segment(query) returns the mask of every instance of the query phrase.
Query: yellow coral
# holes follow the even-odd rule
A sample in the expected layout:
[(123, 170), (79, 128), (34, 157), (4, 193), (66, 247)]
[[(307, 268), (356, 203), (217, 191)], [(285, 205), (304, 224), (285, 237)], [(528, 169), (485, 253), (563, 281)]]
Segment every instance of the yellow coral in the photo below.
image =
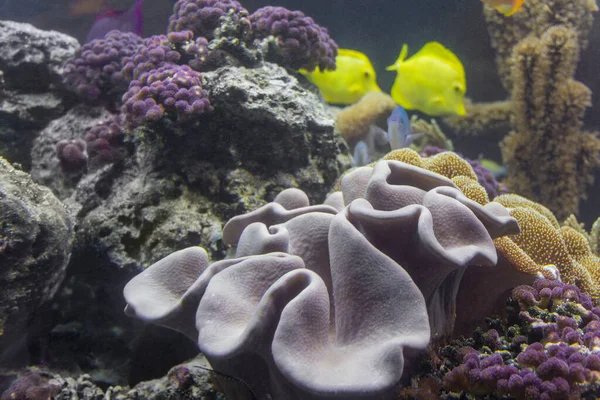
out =
[(351, 148), (368, 133), (370, 125), (377, 125), (385, 128), (387, 123), (387, 119), (397, 105), (393, 99), (388, 94), (381, 92), (369, 92), (358, 102), (341, 110), (337, 115), (337, 119), (336, 126), (342, 136)]
[(553, 213), (547, 208), (540, 204), (530, 200), (522, 196), (515, 194), (510, 193), (497, 196), (494, 200), (499, 203), (508, 208), (524, 207), (533, 209), (539, 213), (549, 221), (555, 229), (559, 229), (560, 227), (559, 223)]
[(386, 160), (391, 160), (400, 161), (412, 165), (419, 167), (424, 168), (424, 159), (416, 151), (409, 148), (403, 148), (394, 150), (387, 154), (381, 159)]
[(477, 177), (474, 171), (468, 162), (460, 157), (456, 153), (450, 152), (443, 152), (427, 158), (421, 156), (414, 150), (408, 148), (404, 148), (392, 151), (382, 158), (386, 160), (396, 160), (420, 167), (439, 174), (451, 179), (457, 176), (465, 176), (477, 181)]
[(456, 176), (451, 178), (452, 182), (464, 193), (466, 197), (482, 205), (489, 203), (489, 198), (485, 189), (478, 181), (473, 179), (466, 176)]
[(576, 263), (577, 263), (587, 270), (591, 277), (593, 283), (596, 288), (600, 288), (600, 258), (592, 252), (588, 236), (568, 226), (563, 226), (560, 232), (569, 253)]
[[(553, 213), (547, 207), (516, 194), (504, 194), (496, 197), (494, 201), (504, 206), (518, 222), (521, 229), (520, 234), (501, 237), (493, 240), (497, 250), (509, 262), (516, 272), (552, 278), (552, 272), (545, 267), (552, 265), (557, 268), (563, 281), (577, 285), (584, 291), (594, 297), (600, 297), (600, 258), (592, 252), (589, 238), (597, 238), (600, 231), (600, 218), (588, 237), (574, 217), (567, 219), (562, 229)], [(490, 203), (485, 190), (478, 182), (475, 173), (469, 163), (452, 152), (440, 153), (428, 158), (422, 157), (413, 149), (405, 148), (389, 152), (383, 159), (400, 161), (435, 172), (448, 178), (470, 199), (484, 205)]]
[(591, 229), (590, 232), (590, 243), (592, 251), (597, 255), (600, 256), (600, 216), (593, 224)]
[(568, 226), (560, 227), (554, 216), (548, 209), (541, 205), (518, 195), (511, 194), (499, 195), (493, 200), (508, 208), (512, 216), (516, 218), (521, 229), (521, 233), (498, 239), (494, 241), (499, 252), (505, 255), (517, 270), (529, 273), (537, 267), (537, 272), (543, 272), (543, 265), (555, 265), (560, 272), (563, 281), (577, 285), (584, 291), (595, 297), (600, 297), (600, 263), (593, 255), (586, 237), (575, 229)]

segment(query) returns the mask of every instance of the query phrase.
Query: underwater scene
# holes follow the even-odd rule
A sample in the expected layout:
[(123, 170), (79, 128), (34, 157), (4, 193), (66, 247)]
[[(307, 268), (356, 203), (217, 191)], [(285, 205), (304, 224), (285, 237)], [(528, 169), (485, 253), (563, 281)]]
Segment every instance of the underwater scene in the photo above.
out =
[(597, 0), (268, 0), (0, 0), (0, 400), (400, 400), (467, 399), (567, 400), (600, 398), (600, 27)]

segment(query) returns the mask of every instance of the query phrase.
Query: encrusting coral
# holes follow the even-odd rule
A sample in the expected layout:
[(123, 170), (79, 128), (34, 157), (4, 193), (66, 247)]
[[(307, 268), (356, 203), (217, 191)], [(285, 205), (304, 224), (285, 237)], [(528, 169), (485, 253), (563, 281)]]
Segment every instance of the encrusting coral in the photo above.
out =
[(505, 183), (511, 191), (544, 204), (561, 219), (578, 212), (579, 200), (585, 198), (587, 189), (593, 181), (593, 170), (600, 165), (600, 139), (596, 133), (581, 132), (585, 110), (591, 103), (591, 93), (588, 88), (572, 79), (578, 57), (577, 35), (574, 30), (563, 26), (555, 26), (547, 30), (540, 38), (530, 37), (522, 40), (514, 49), (512, 70), (513, 76), (514, 130), (502, 142), (503, 158), (508, 168), (508, 174)]

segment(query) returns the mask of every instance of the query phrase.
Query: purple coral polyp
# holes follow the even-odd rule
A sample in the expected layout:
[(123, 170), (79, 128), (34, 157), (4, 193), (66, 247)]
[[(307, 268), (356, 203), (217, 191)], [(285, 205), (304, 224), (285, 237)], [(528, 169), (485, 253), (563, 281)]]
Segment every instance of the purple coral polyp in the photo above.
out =
[(242, 26), (248, 24), (247, 20), (248, 12), (240, 3), (234, 0), (178, 0), (175, 4), (173, 13), (169, 19), (169, 23), (168, 32), (173, 32), (189, 30), (193, 32), (195, 36), (200, 36), (205, 37), (209, 40), (215, 38), (215, 31), (221, 24), (221, 18), (227, 16), (231, 17), (231, 22), (235, 25), (240, 25), (238, 32), (242, 33), (245, 31)]
[(66, 86), (82, 97), (92, 99), (115, 92), (122, 93), (127, 87), (128, 79), (121, 74), (121, 63), (124, 58), (132, 55), (143, 42), (142, 38), (133, 33), (115, 30), (106, 34), (104, 38), (90, 41), (77, 50), (74, 57), (65, 63), (63, 79)]
[(338, 50), (338, 46), (330, 37), (327, 29), (315, 23), (313, 19), (304, 15), (301, 11), (291, 11), (282, 7), (267, 6), (259, 9), (250, 16), (253, 36), (260, 39), (272, 36), (276, 38), (281, 60), (276, 60), (292, 70), (302, 68), (312, 71), (317, 67), (322, 71), (327, 69), (332, 70), (336, 68), (335, 60)]
[(520, 310), (518, 314), (524, 332), (534, 332), (539, 341), (520, 345), (511, 359), (502, 358), (497, 352), (490, 355), (471, 353), (464, 357), (461, 363), (444, 377), (444, 385), (447, 390), (458, 392), (462, 391), (476, 395), (493, 394), (505, 395), (518, 399), (563, 399), (576, 398), (600, 380), (600, 318), (598, 309), (594, 308), (588, 295), (584, 294), (574, 285), (567, 285), (557, 281), (539, 279), (530, 286), (519, 286), (512, 291), (512, 298), (518, 302)]
[(211, 110), (207, 92), (202, 89), (201, 75), (186, 65), (181, 66), (170, 64), (141, 74), (140, 78), (131, 82), (130, 87), (123, 97), (124, 104), (123, 109), (127, 120), (131, 125), (136, 126), (149, 122), (158, 120), (168, 113), (174, 116), (180, 121), (185, 121)]

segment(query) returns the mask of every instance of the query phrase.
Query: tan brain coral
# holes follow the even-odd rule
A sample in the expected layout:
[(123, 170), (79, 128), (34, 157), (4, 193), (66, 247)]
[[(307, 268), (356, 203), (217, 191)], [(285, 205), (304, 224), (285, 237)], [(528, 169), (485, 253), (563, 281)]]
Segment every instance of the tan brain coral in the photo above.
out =
[[(553, 214), (543, 206), (517, 195), (512, 194), (498, 196), (493, 200), (508, 208), (512, 216), (516, 218), (521, 228), (520, 234), (505, 237), (495, 241), (498, 251), (506, 255), (515, 268), (524, 272), (531, 271), (534, 263), (541, 273), (545, 265), (555, 265), (560, 272), (561, 278), (564, 282), (575, 284), (593, 297), (600, 297), (600, 264), (597, 259), (592, 258), (593, 254), (585, 236), (570, 227), (560, 227)], [(513, 245), (517, 246), (518, 250)]]

